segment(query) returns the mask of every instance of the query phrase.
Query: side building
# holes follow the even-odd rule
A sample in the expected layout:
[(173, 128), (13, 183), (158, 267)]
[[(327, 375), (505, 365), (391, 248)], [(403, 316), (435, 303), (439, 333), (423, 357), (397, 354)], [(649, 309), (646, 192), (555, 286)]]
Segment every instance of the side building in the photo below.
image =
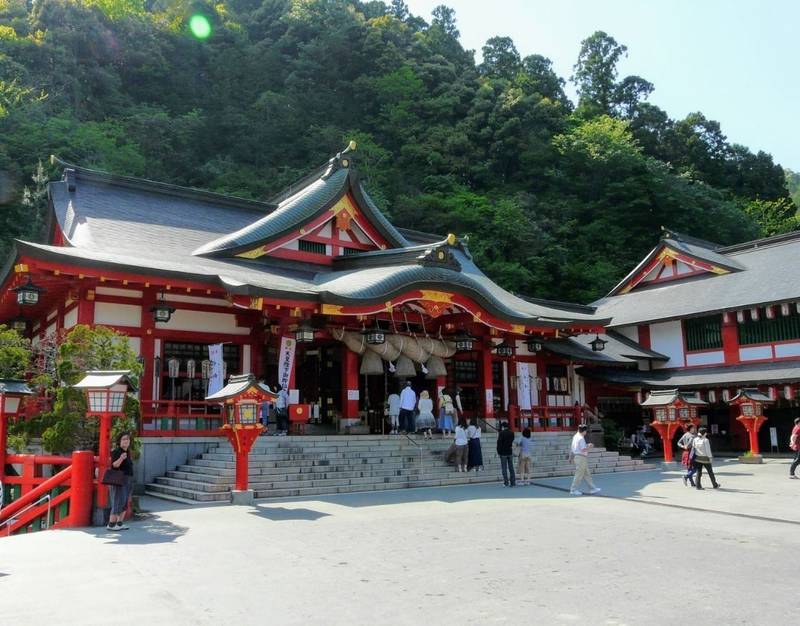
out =
[(657, 246), (607, 296), (594, 303), (598, 316), (611, 319), (606, 332), (617, 334), (653, 354), (651, 360), (639, 360), (636, 367), (610, 368), (597, 364), (582, 368), (590, 401), (618, 419), (629, 430), (648, 418), (637, 403), (651, 390), (670, 389), (698, 393), (710, 406), (700, 412), (719, 446), (741, 451), (748, 448), (747, 432), (735, 418), (738, 412), (727, 403), (740, 389), (757, 387), (772, 400), (766, 409), (768, 420), (758, 436), (761, 450), (770, 450), (770, 427), (776, 429), (780, 449), (785, 450), (794, 419), (799, 413), (796, 395), (800, 378), (800, 288), (796, 279), (800, 272), (800, 233), (791, 233), (730, 246), (723, 246), (665, 229)]

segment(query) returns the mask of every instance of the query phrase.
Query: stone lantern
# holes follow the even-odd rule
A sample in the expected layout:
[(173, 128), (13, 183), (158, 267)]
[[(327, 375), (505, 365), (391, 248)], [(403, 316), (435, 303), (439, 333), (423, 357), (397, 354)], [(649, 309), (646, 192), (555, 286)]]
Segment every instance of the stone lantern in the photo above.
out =
[(274, 402), (277, 398), (277, 393), (271, 391), (267, 385), (258, 382), (253, 374), (243, 374), (230, 377), (227, 385), (217, 392), (206, 397), (206, 401), (217, 401), (222, 404), (224, 425), (220, 428), (233, 447), (236, 460), (236, 478), (235, 487), (231, 495), (233, 504), (252, 504), (254, 500), (254, 492), (248, 488), (248, 457), (253, 444), (264, 428), (259, 419), (259, 408), (263, 402)]
[(653, 414), (653, 421), (650, 426), (662, 437), (665, 462), (673, 462), (672, 438), (679, 429), (685, 429), (689, 423), (699, 425), (698, 408), (708, 404), (695, 394), (681, 392), (677, 389), (665, 390), (651, 391), (641, 406), (649, 408)]
[(758, 439), (758, 433), (762, 425), (767, 419), (763, 414), (764, 405), (774, 402), (770, 397), (755, 388), (746, 388), (740, 390), (736, 395), (728, 400), (728, 405), (738, 407), (740, 415), (736, 418), (745, 428), (749, 434), (750, 451), (753, 457), (758, 457), (760, 463), (760, 451)]

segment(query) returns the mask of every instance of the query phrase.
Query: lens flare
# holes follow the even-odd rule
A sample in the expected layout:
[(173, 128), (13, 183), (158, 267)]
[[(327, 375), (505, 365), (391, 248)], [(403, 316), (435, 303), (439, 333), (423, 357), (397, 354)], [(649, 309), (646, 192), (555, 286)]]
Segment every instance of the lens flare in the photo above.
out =
[(201, 40), (210, 37), (212, 30), (211, 25), (207, 17), (201, 14), (194, 14), (189, 21), (189, 28), (194, 37)]

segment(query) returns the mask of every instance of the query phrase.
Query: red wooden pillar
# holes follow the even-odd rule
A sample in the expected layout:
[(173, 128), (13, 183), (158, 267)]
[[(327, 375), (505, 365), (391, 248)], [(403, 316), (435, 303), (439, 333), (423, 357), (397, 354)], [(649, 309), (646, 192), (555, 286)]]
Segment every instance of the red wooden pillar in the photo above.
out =
[(736, 364), (740, 362), (739, 353), (738, 326), (735, 314), (729, 313), (723, 314), (722, 333), (722, 339), (724, 358), (725, 364)]
[[(8, 419), (4, 413), (5, 398), (0, 397), (0, 483), (5, 477), (5, 473), (7, 450)], [(1, 492), (0, 497), (2, 497)]]
[(108, 488), (100, 482), (106, 469), (110, 466), (110, 456), (111, 416), (107, 414), (99, 415), (100, 422), (99, 427), (98, 464), (97, 506), (101, 509), (105, 508), (108, 504)]
[(350, 391), (354, 391), (358, 392), (359, 384), (358, 355), (352, 351), (343, 346), (343, 357), (342, 361), (343, 373), (342, 406), (342, 415), (343, 419), (357, 418), (358, 414), (359, 400), (350, 398)]
[(140, 347), (141, 355), (143, 359), (143, 371), (140, 383), (140, 400), (142, 403), (146, 400), (153, 400), (153, 390), (155, 346), (154, 330), (155, 326), (153, 315), (150, 310), (155, 304), (155, 292), (150, 290), (146, 290), (143, 295), (141, 320), (140, 324), (142, 331)]
[(81, 289), (79, 298), (78, 305), (77, 324), (94, 325), (94, 290), (90, 289)]
[(67, 527), (82, 527), (89, 526), (91, 521), (93, 490), (94, 456), (92, 451), (77, 451), (72, 454), (70, 485), (71, 492), (69, 517), (65, 525)]

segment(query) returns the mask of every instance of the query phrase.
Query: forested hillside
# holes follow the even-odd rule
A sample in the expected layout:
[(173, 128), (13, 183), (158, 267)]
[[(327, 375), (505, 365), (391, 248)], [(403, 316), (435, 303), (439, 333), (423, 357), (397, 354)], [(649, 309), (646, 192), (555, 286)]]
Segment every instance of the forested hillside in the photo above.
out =
[[(521, 57), (510, 38), (494, 37), (485, 43), (481, 63), (460, 45), (455, 12), (439, 6), (430, 24), (410, 14), (403, 2), (324, 0), (229, 0), (221, 3), (145, 0), (0, 0), (0, 169), (3, 251), (12, 237), (40, 237), (43, 181), (53, 175), (47, 155), (90, 167), (256, 198), (267, 198), (356, 138), (358, 162), (377, 204), (400, 226), (442, 233), (469, 234), (471, 248), (486, 271), (507, 288), (534, 296), (589, 301), (607, 291), (655, 244), (660, 224), (725, 244), (797, 227), (783, 169), (767, 154), (728, 142), (718, 123), (697, 112), (677, 121), (646, 101), (654, 86), (639, 76), (618, 76), (617, 65), (627, 49), (605, 32), (589, 33), (577, 55), (573, 78), (557, 76), (544, 56)], [(198, 39), (187, 26), (192, 14), (204, 14), (211, 23), (211, 36)], [(563, 92), (566, 79), (575, 81), (581, 99), (574, 105)]]

